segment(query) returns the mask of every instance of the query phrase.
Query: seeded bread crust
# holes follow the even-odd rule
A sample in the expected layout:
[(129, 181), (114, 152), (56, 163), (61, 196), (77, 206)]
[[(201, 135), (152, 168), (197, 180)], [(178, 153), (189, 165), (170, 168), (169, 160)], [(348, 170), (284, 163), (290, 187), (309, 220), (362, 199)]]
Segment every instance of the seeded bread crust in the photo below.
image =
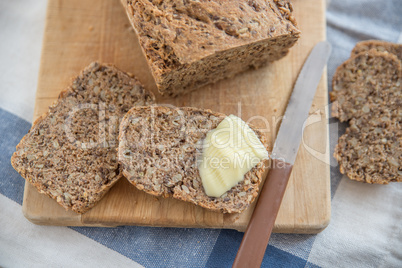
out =
[[(335, 148), (334, 156), (339, 163), (341, 173), (347, 175), (350, 179), (369, 183), (386, 184), (393, 181), (400, 182), (402, 181), (402, 96), (402, 79), (401, 62), (396, 56), (387, 52), (381, 52), (376, 49), (371, 49), (367, 51), (363, 51), (349, 59), (336, 70), (333, 80), (333, 89), (330, 100), (335, 101), (333, 106), (332, 115), (343, 121), (349, 121), (350, 126), (346, 129), (346, 133), (340, 137)], [(372, 48), (371, 43), (357, 45), (359, 50), (363, 47)]]
[(362, 52), (366, 52), (372, 49), (376, 50), (380, 52), (387, 52), (396, 55), (401, 62), (402, 60), (402, 44), (396, 44), (394, 43), (377, 40), (368, 40), (357, 43), (356, 45), (352, 51), (351, 56), (354, 56)]
[(258, 67), (270, 61), (274, 61), (284, 57), (299, 38), (300, 32), (297, 28), (292, 12), (292, 5), (286, 0), (258, 0), (242, 1), (238, 0), (226, 1), (220, 0), (206, 1), (184, 0), (121, 0), (141, 45), (160, 93), (173, 96), (191, 91), (205, 85), (246, 70), (252, 67)]
[(57, 101), (49, 107), (48, 111), (36, 120), (27, 135), (23, 137), (11, 159), (12, 166), (40, 192), (56, 200), (61, 206), (79, 213), (84, 213), (96, 204), (121, 176), (117, 159), (117, 153), (118, 131), (119, 121), (130, 108), (135, 105), (148, 105), (154, 103), (154, 96), (143, 88), (141, 84), (131, 75), (122, 72), (112, 66), (95, 63), (88, 65), (67, 89), (61, 92)]
[[(119, 147), (119, 161), (121, 165), (123, 174), (129, 181), (139, 189), (156, 196), (171, 197), (190, 202), (211, 210), (227, 213), (238, 213), (244, 211), (256, 198), (265, 168), (264, 161), (262, 161), (245, 175), (244, 180), (220, 197), (216, 198), (207, 196), (203, 188), (197, 164), (197, 157), (201, 156), (202, 141), (206, 136), (207, 132), (215, 128), (225, 118), (224, 114), (196, 108), (179, 108), (155, 106), (151, 107), (133, 107), (123, 119), (120, 126)], [(266, 148), (267, 142), (261, 132), (250, 125)]]

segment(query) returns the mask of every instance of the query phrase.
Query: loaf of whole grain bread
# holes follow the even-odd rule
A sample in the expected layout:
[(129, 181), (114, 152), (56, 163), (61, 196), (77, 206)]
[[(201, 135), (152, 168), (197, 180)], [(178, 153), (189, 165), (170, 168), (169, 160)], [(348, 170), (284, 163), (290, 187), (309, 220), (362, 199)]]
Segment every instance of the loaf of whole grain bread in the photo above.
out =
[(48, 111), (34, 122), (32, 128), (17, 146), (11, 160), (13, 167), (40, 192), (45, 194), (56, 200), (61, 206), (82, 214), (95, 205), (102, 197), (121, 176), (119, 168), (116, 149), (118, 140), (119, 121), (132, 106), (139, 105), (148, 105), (154, 103), (154, 98), (152, 94), (144, 89), (140, 83), (132, 76), (122, 72), (111, 66), (93, 63), (84, 69), (68, 88), (60, 93), (59, 98), (54, 104), (50, 106)]
[(351, 179), (371, 183), (386, 184), (392, 181), (402, 181), (402, 98), (402, 78), (401, 61), (393, 53), (376, 49), (371, 41), (366, 43), (359, 43), (353, 51), (362, 51), (353, 56), (344, 63), (338, 67), (333, 78), (333, 90), (331, 94), (331, 99), (334, 103), (332, 111), (332, 115), (343, 121), (349, 121), (350, 126), (346, 129), (346, 133), (340, 137), (335, 148), (334, 156), (338, 161), (341, 173), (345, 174)]
[(274, 61), (284, 57), (299, 38), (300, 32), (297, 28), (293, 13), (292, 5), (286, 0), (258, 0), (242, 1), (238, 0), (226, 1), (220, 0), (206, 1), (184, 0), (168, 0), (164, 1), (156, 0), (121, 0), (137, 36), (159, 90), (161, 94), (176, 95), (190, 91), (223, 78), (228, 77), (253, 67), (258, 67), (270, 61)]
[[(263, 160), (247, 173), (242, 181), (219, 198), (206, 196), (198, 170), (197, 159), (201, 155), (202, 141), (206, 136), (207, 132), (215, 128), (225, 118), (224, 114), (196, 108), (181, 108), (150, 106), (152, 107), (133, 107), (124, 118), (120, 126), (119, 145), (118, 153), (123, 175), (134, 185), (139, 189), (153, 195), (171, 197), (190, 202), (209, 209), (226, 213), (240, 212), (246, 209), (253, 201), (257, 197), (259, 188), (265, 168)], [(265, 138), (258, 130), (251, 126), (265, 147), (267, 146)]]

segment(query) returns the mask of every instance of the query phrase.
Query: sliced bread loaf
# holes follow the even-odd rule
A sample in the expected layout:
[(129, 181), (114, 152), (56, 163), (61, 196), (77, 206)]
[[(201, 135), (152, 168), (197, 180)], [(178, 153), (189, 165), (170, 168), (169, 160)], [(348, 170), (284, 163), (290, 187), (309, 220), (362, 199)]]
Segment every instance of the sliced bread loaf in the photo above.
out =
[(349, 59), (339, 66), (334, 75), (332, 83), (332, 90), (330, 93), (330, 97), (334, 104), (332, 108), (332, 115), (341, 121), (347, 121), (367, 113), (375, 114), (377, 110), (400, 101), (401, 77), (401, 63), (395, 55), (384, 52), (379, 52), (375, 50), (371, 50), (368, 52), (363, 52)]
[[(120, 126), (119, 147), (119, 161), (122, 167), (123, 175), (134, 185), (139, 189), (153, 195), (171, 197), (190, 202), (209, 209), (226, 213), (240, 212), (246, 209), (257, 196), (265, 166), (263, 160), (244, 176), (244, 180), (220, 197), (216, 198), (207, 196), (203, 188), (197, 164), (197, 157), (201, 154), (202, 142), (209, 130), (214, 129), (225, 118), (225, 114), (194, 108), (155, 107), (133, 107), (124, 118)], [(266, 141), (261, 132), (251, 126), (266, 148)]]
[(60, 93), (59, 98), (53, 105), (49, 107), (49, 111), (36, 120), (28, 134), (19, 143), (11, 160), (13, 167), (40, 192), (45, 194), (56, 200), (61, 206), (82, 214), (95, 205), (109, 189), (121, 176), (117, 159), (117, 153), (118, 131), (119, 121), (132, 106), (139, 105), (148, 105), (154, 103), (154, 98), (152, 94), (144, 89), (140, 83), (132, 76), (122, 72), (111, 66), (93, 63), (84, 69), (68, 88)]
[(367, 41), (362, 41), (356, 44), (356, 45), (352, 51), (351, 56), (354, 56), (362, 52), (366, 52), (372, 49), (376, 50), (380, 52), (387, 52), (396, 55), (401, 62), (402, 60), (402, 44), (398, 44), (379, 40), (365, 40)]
[(293, 8), (288, 0), (254, 0), (250, 1), (236, 0), (227, 1), (221, 0), (206, 1), (182, 0), (151, 1), (145, 0), (121, 0), (137, 36), (159, 90), (161, 94), (174, 95), (185, 93), (205, 85), (246, 70), (252, 67), (259, 67), (267, 62), (277, 60), (285, 56), (298, 39), (300, 34), (293, 16)]

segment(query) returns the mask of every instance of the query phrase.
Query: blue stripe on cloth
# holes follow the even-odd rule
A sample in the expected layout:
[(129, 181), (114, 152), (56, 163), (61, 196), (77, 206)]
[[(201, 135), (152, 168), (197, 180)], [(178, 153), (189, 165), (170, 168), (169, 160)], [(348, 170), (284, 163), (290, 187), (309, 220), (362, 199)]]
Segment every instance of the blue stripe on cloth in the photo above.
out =
[(275, 233), (271, 235), (269, 243), (270, 245), (296, 256), (307, 260), (316, 237), (316, 235), (308, 234), (287, 234)]
[(25, 180), (12, 168), (10, 160), (16, 146), (25, 134), (29, 131), (31, 124), (24, 120), (0, 108), (0, 172), (1, 176), (0, 183), (0, 194), (4, 195), (22, 205), (24, 184)]
[(291, 268), (304, 267), (307, 261), (303, 259), (284, 251), (270, 245), (268, 245), (263, 261), (261, 267)]
[[(215, 268), (226, 267), (231, 267), (234, 260), (242, 239), (243, 233), (232, 230), (222, 230), (220, 234), (213, 250), (206, 266), (206, 267), (210, 268), (217, 267)], [(261, 267), (303, 267), (306, 265), (307, 261), (302, 258), (296, 256), (287, 252), (277, 248), (271, 245), (268, 245)], [(292, 236), (291, 234), (286, 236)]]
[(137, 262), (146, 267), (204, 267), (207, 261), (211, 251), (221, 230), (213, 229), (166, 228), (150, 227), (122, 226), (121, 227), (111, 228), (77, 227), (70, 227), (78, 232), (104, 245)]
[(319, 268), (321, 267), (310, 262), (307, 262), (304, 268)]

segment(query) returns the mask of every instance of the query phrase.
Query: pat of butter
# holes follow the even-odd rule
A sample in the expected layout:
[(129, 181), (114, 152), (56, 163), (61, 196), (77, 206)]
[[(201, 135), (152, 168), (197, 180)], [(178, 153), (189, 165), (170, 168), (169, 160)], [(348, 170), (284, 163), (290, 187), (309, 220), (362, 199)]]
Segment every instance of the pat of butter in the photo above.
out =
[(268, 159), (268, 152), (253, 130), (243, 121), (240, 118), (233, 115), (229, 115), (214, 129), (208, 132), (206, 137), (203, 141), (202, 155), (198, 165), (201, 178), (204, 189), (207, 195), (213, 197), (219, 197), (243, 180), (246, 173), (259, 163), (262, 159)]

